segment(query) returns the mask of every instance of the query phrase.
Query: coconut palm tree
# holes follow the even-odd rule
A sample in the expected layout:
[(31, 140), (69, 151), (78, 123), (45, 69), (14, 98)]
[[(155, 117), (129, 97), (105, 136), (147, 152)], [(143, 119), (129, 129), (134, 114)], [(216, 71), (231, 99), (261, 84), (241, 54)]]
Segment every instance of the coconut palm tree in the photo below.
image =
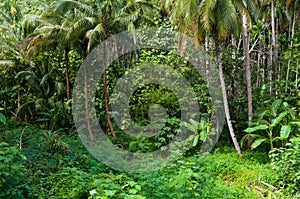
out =
[[(72, 25), (66, 35), (69, 38), (81, 38), (84, 44), (84, 54), (88, 54), (92, 49), (102, 41), (104, 50), (106, 49), (105, 40), (110, 36), (121, 32), (125, 30), (133, 30), (142, 20), (151, 21), (151, 15), (153, 12), (153, 7), (143, 0), (139, 1), (135, 0), (123, 1), (106, 0), (102, 1), (97, 0), (92, 2), (66, 0), (62, 0), (56, 8), (55, 13), (61, 15), (65, 12), (65, 15), (73, 16), (76, 22)], [(103, 72), (104, 100), (106, 115), (109, 127), (113, 137), (116, 137), (109, 115), (107, 86), (106, 67), (106, 59), (104, 54), (103, 61), (104, 59)], [(86, 104), (86, 117), (88, 117), (88, 107)], [(89, 131), (91, 139), (93, 139), (92, 131)], [(87, 99), (87, 92), (85, 92), (86, 96)], [(88, 124), (89, 126), (89, 120), (87, 120)]]
[(74, 42), (73, 38), (67, 37), (67, 33), (69, 30), (72, 23), (74, 19), (72, 16), (64, 17), (55, 13), (47, 12), (39, 19), (41, 21), (40, 25), (36, 27), (34, 32), (28, 36), (30, 38), (30, 42), (27, 47), (27, 54), (30, 55), (40, 52), (52, 50), (59, 50), (64, 52), (65, 61), (66, 79), (66, 94), (68, 101), (71, 97), (70, 93), (69, 72), (69, 53), (71, 49), (72, 43)]
[[(229, 108), (228, 104), (226, 88), (224, 78), (222, 64), (222, 55), (220, 51), (221, 41), (226, 38), (229, 33), (237, 35), (239, 34), (240, 30), (239, 16), (236, 9), (238, 5), (240, 10), (246, 10), (242, 1), (222, 0), (204, 0), (200, 1), (188, 0), (177, 0), (171, 10), (171, 17), (174, 22), (178, 25), (179, 31), (191, 35), (194, 39), (196, 47), (205, 40), (205, 36), (209, 35), (213, 37), (215, 44), (215, 50), (219, 72), (221, 86), (222, 90), (223, 100), (227, 122), (229, 129), (233, 142), (238, 154), (241, 155), (241, 150), (237, 141), (231, 121)], [(170, 1), (166, 1), (164, 5), (171, 5)]]

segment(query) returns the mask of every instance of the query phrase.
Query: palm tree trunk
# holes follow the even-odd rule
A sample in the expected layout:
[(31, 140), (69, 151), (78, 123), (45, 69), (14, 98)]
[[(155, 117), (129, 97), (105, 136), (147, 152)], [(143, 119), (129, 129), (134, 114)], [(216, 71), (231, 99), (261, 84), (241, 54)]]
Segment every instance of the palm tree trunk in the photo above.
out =
[(107, 86), (106, 69), (107, 60), (106, 59), (106, 41), (104, 41), (103, 44), (103, 50), (104, 48), (103, 57), (103, 77), (104, 93), (104, 97), (105, 109), (107, 120), (111, 133), (113, 137), (116, 137), (116, 135), (113, 128), (110, 118), (109, 114), (108, 101)]
[[(244, 61), (246, 76), (246, 85), (247, 91), (248, 111), (248, 125), (250, 125), (252, 121), (253, 110), (252, 103), (252, 92), (251, 73), (250, 57), (249, 52), (249, 45), (248, 28), (247, 19), (245, 11), (243, 11), (242, 14), (242, 29), (243, 47), (244, 57), (245, 57)], [(250, 149), (251, 143), (250, 139), (248, 139), (246, 148), (249, 149)], [(244, 0), (243, 2), (246, 7), (246, 3)]]
[[(70, 100), (71, 99), (70, 94), (69, 76), (69, 48), (66, 46), (64, 50), (65, 50), (65, 59), (66, 75), (66, 88), (67, 100)], [(67, 111), (69, 115), (71, 112), (71, 110), (69, 109)]]
[[(243, 11), (242, 16), (242, 32), (244, 48), (244, 57), (245, 57), (244, 61), (246, 72), (246, 84), (247, 88), (248, 104), (248, 122), (251, 123), (252, 119), (253, 110), (252, 103), (252, 94), (251, 75), (250, 57), (249, 52), (249, 45), (248, 28), (247, 19), (245, 11)], [(244, 3), (245, 5), (245, 1), (243, 1)]]
[(216, 43), (215, 49), (217, 58), (217, 62), (219, 71), (220, 80), (222, 91), (223, 100), (225, 112), (226, 117), (229, 130), (233, 143), (237, 152), (240, 157), (242, 154), (241, 150), (235, 135), (233, 127), (231, 121), (229, 107), (227, 97), (226, 87), (225, 84), (223, 72), (221, 59), (220, 48), (220, 43), (218, 35), (216, 33), (215, 38), (215, 45)]
[(66, 75), (66, 84), (67, 96), (67, 100), (71, 99), (70, 98), (70, 92), (69, 77), (69, 54), (68, 56), (69, 52), (69, 48), (67, 47), (66, 46), (64, 50), (65, 50), (64, 54), (65, 52), (65, 59)]
[(85, 117), (87, 125), (87, 130), (88, 128), (89, 135), (92, 141), (94, 140), (94, 136), (92, 131), (91, 128), (89, 117), (89, 112), (88, 95), (88, 79), (87, 81), (88, 73), (88, 69), (86, 65), (84, 65), (84, 90), (85, 106)]

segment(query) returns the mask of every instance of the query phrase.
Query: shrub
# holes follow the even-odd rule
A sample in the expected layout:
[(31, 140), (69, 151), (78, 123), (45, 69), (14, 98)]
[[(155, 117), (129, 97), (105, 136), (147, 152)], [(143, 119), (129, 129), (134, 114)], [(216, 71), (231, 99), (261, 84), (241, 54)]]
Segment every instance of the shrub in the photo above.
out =
[(284, 190), (290, 194), (294, 194), (300, 197), (300, 137), (293, 137), (295, 138), (291, 138), (289, 142), (287, 143), (286, 148), (284, 147), (277, 148), (273, 149), (270, 153), (271, 163), (272, 168), (279, 174), (278, 182), (281, 186), (285, 186), (287, 190)]
[(28, 188), (25, 181), (24, 176), (24, 172), (26, 172), (26, 168), (24, 167), (22, 162), (25, 158), (16, 147), (10, 146), (8, 143), (4, 142), (0, 142), (0, 198), (20, 198), (18, 199), (24, 198), (28, 198), (27, 193), (28, 195)]

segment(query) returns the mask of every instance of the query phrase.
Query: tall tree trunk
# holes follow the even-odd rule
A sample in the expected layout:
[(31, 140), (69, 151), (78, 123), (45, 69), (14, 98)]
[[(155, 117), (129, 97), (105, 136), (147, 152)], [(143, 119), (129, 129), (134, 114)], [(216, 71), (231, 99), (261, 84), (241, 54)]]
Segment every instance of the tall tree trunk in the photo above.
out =
[[(242, 16), (242, 33), (244, 48), (244, 57), (245, 57), (244, 61), (246, 72), (246, 84), (247, 90), (248, 108), (248, 122), (251, 123), (252, 121), (253, 108), (252, 105), (252, 94), (251, 75), (251, 67), (250, 63), (249, 46), (248, 27), (246, 14), (245, 11), (243, 11)], [(245, 4), (245, 1), (242, 2)]]
[[(271, 20), (272, 38), (273, 55), (272, 60), (273, 60), (274, 74), (274, 80), (276, 80), (276, 76), (278, 75), (278, 65), (277, 67), (278, 61), (278, 56), (277, 39), (276, 27), (275, 14), (275, 0), (272, 0), (271, 3)], [(278, 96), (278, 86), (276, 83), (276, 96)]]
[(288, 86), (289, 74), (291, 61), (292, 55), (292, 49), (293, 45), (294, 33), (295, 26), (296, 14), (295, 10), (293, 10), (293, 14), (291, 29), (291, 35), (289, 39), (290, 39), (290, 44), (289, 49), (290, 47), (289, 57), (287, 69), (286, 75), (286, 79), (285, 92), (287, 92)]
[(271, 37), (269, 34), (268, 38), (269, 36), (269, 44), (268, 43), (270, 52), (269, 57), (268, 71), (269, 81), (269, 92), (271, 96), (272, 94), (272, 90), (273, 90), (272, 86), (273, 76), (272, 78), (273, 74), (273, 55), (272, 42), (270, 42), (271, 41)]
[[(246, 76), (246, 85), (247, 91), (248, 111), (248, 125), (250, 125), (252, 121), (253, 110), (252, 103), (252, 92), (251, 73), (250, 57), (249, 52), (249, 45), (248, 28), (247, 17), (245, 11), (243, 11), (242, 14), (242, 29), (243, 47), (244, 57), (245, 57), (244, 61)], [(251, 140), (249, 139), (248, 139), (246, 148), (249, 149), (250, 149), (251, 144)], [(247, 6), (245, 1), (243, 0), (244, 5)]]
[(106, 41), (104, 41), (103, 44), (103, 51), (104, 49), (103, 56), (103, 79), (104, 93), (104, 97), (105, 109), (107, 120), (111, 133), (113, 137), (116, 137), (116, 135), (113, 128), (110, 118), (109, 113), (108, 100), (107, 85), (106, 68), (107, 61), (106, 58), (106, 52), (107, 54), (106, 49), (107, 51), (106, 46)]
[(89, 133), (89, 135), (92, 141), (94, 140), (94, 136), (92, 131), (91, 128), (89, 117), (89, 111), (88, 94), (88, 79), (87, 81), (88, 73), (88, 69), (85, 63), (84, 65), (84, 91), (85, 107), (85, 119), (87, 124), (87, 128)]
[(64, 50), (65, 52), (64, 51), (65, 56), (65, 60), (66, 76), (66, 82), (67, 98), (68, 100), (72, 97), (70, 97), (70, 92), (69, 77), (69, 47), (66, 46)]
[[(263, 65), (263, 61), (262, 60), (263, 56), (261, 44), (258, 44), (258, 48), (257, 61), (257, 67), (260, 72), (260, 74), (261, 80), (259, 81), (257, 81), (257, 85), (256, 85), (258, 88), (263, 84), (265, 80), (264, 81), (265, 75), (265, 71), (263, 66), (261, 69), (261, 65)], [(261, 37), (262, 37), (260, 33), (259, 36), (258, 35), (260, 41), (259, 43), (263, 42), (262, 41)], [(258, 78), (259, 80), (259, 77)]]
[(216, 43), (215, 49), (217, 58), (217, 62), (219, 71), (220, 80), (222, 91), (223, 100), (225, 112), (226, 117), (229, 130), (233, 143), (237, 152), (240, 157), (242, 154), (241, 150), (235, 135), (233, 127), (231, 121), (229, 107), (227, 97), (226, 87), (225, 84), (222, 66), (222, 64), (220, 50), (220, 45), (219, 36), (217, 35), (215, 35), (215, 45)]
[[(66, 88), (67, 100), (70, 100), (71, 99), (70, 92), (69, 76), (69, 48), (67, 45), (64, 50), (65, 50), (65, 59), (66, 75)], [(69, 115), (71, 113), (71, 109), (69, 109), (67, 111)]]
[(209, 73), (209, 57), (208, 59), (209, 51), (209, 37), (207, 34), (205, 37), (205, 80), (207, 81), (210, 79), (208, 78), (210, 74)]
[[(295, 84), (295, 88), (297, 91), (298, 87), (298, 81), (299, 71), (298, 70), (299, 66), (299, 62), (297, 60), (296, 65), (296, 71)], [(298, 92), (299, 92), (299, 91), (298, 90)]]
[(231, 56), (233, 64), (232, 65), (233, 68), (231, 73), (230, 90), (230, 95), (231, 99), (234, 99), (235, 95), (235, 81), (233, 80), (235, 80), (234, 76), (235, 78), (236, 66), (236, 55), (238, 51), (237, 48), (236, 40), (234, 36), (235, 35), (231, 35), (231, 45), (233, 48), (233, 50)]

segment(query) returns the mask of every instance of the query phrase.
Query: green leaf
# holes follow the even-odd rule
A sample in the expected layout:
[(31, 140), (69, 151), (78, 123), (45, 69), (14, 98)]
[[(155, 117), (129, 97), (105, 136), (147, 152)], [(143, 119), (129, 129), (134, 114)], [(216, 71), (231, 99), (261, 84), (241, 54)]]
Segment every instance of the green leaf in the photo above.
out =
[(264, 142), (267, 141), (267, 138), (260, 138), (262, 139), (258, 139), (254, 141), (251, 145), (251, 149), (255, 149), (256, 148)]
[(276, 116), (278, 108), (279, 108), (282, 102), (282, 100), (276, 99), (273, 103), (271, 108), (272, 108), (273, 115)]
[(201, 141), (205, 141), (207, 136), (207, 133), (205, 131), (201, 131), (200, 134), (200, 139)]
[(250, 127), (244, 130), (245, 132), (249, 133), (254, 132), (260, 130), (264, 130), (268, 129), (268, 126), (266, 125), (257, 125), (259, 126), (251, 127)]
[(285, 125), (281, 127), (280, 133), (280, 137), (284, 139), (287, 139), (288, 138), (291, 131), (291, 126), (287, 125)]
[(135, 189), (129, 189), (129, 193), (132, 194), (136, 194), (138, 191)]
[(6, 118), (1, 112), (0, 114), (0, 122), (4, 124), (6, 124)]
[(197, 134), (194, 139), (193, 142), (193, 146), (194, 148), (197, 144), (199, 140), (199, 134)]
[(277, 125), (278, 123), (282, 121), (282, 120), (287, 114), (287, 112), (285, 111), (283, 112), (279, 115), (279, 116), (272, 120), (271, 126), (273, 127)]
[(292, 122), (289, 123), (292, 124), (300, 126), (300, 121), (294, 121)]

